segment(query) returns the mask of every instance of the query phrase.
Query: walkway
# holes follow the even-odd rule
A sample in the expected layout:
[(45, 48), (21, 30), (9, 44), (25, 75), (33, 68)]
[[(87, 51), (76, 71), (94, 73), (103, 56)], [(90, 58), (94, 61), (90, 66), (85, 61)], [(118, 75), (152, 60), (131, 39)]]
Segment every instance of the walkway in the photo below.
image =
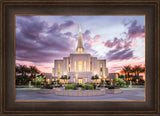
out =
[(143, 88), (134, 88), (132, 89), (128, 88), (124, 88), (122, 93), (118, 94), (106, 94), (103, 96), (99, 96), (83, 97), (78, 97), (62, 96), (57, 96), (54, 94), (43, 94), (39, 93), (40, 89), (21, 88), (17, 88), (16, 91), (16, 101), (144, 101), (145, 99), (145, 89)]

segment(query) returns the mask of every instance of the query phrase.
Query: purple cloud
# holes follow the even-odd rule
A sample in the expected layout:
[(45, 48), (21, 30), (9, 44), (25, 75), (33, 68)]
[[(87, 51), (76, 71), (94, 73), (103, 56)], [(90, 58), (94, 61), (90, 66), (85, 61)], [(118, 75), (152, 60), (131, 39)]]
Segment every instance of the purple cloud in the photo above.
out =
[(72, 27), (74, 23), (73, 21), (67, 21), (59, 25), (55, 23), (50, 28), (46, 22), (38, 20), (35, 16), (35, 19), (34, 17), (25, 19), (25, 17), (18, 17), (16, 21), (17, 27), (16, 27), (19, 31), (16, 32), (16, 60), (26, 61), (35, 62), (53, 62), (53, 58), (58, 58), (66, 56), (69, 53), (73, 51), (72, 48), (73, 41), (68, 38), (67, 35), (72, 35), (72, 33), (71, 32), (67, 32), (66, 35), (60, 32), (61, 30)]
[(105, 42), (103, 42), (104, 46), (108, 47), (109, 48), (113, 48), (113, 47), (115, 48), (111, 50), (107, 53), (106, 54), (107, 59), (108, 61), (115, 60), (119, 60), (128, 59), (133, 57), (133, 50), (129, 47), (131, 47), (132, 41), (127, 39), (122, 39), (114, 38), (114, 40), (112, 41), (109, 40)]
[(118, 39), (116, 36), (113, 41), (109, 40), (105, 42), (102, 42), (104, 45), (105, 46), (109, 48), (111, 48), (115, 47), (116, 50), (120, 50), (124, 48), (128, 48), (131, 47), (132, 42), (129, 40), (129, 41), (126, 39), (120, 39), (122, 38)]
[(92, 39), (90, 35), (91, 33), (91, 31), (90, 30), (86, 30), (82, 35), (83, 36), (83, 40), (90, 41)]
[(122, 45), (122, 42), (125, 42), (121, 39), (119, 39), (115, 37), (113, 41), (109, 40), (104, 43), (105, 46), (111, 48), (115, 46), (117, 46), (115, 47), (121, 49)]
[(73, 37), (73, 34), (71, 32), (67, 32), (63, 34), (67, 36), (69, 37)]
[(91, 44), (86, 42), (85, 44), (84, 42), (84, 48), (87, 50), (91, 49), (92, 45)]
[(64, 30), (69, 28), (73, 26), (74, 24), (74, 22), (70, 20), (68, 20), (63, 23), (59, 25), (58, 23), (55, 23), (49, 28), (48, 33), (56, 33), (62, 31), (60, 30)]
[(49, 28), (48, 33), (55, 33), (60, 32), (60, 29), (58, 24), (56, 23), (55, 23)]
[(129, 22), (126, 24), (124, 22), (124, 26), (128, 26), (129, 25), (127, 34), (128, 36), (128, 38), (134, 38), (140, 36), (144, 36), (142, 34), (146, 33), (145, 32), (145, 26), (138, 25), (137, 20), (133, 20), (135, 21)]
[(137, 20), (134, 20), (134, 21), (126, 23), (123, 22), (124, 26), (128, 26), (129, 24), (128, 31), (129, 32), (122, 32), (127, 35), (127, 38), (125, 39), (120, 39), (122, 38), (118, 39), (116, 36), (113, 41), (109, 40), (105, 42), (103, 42), (104, 46), (105, 46), (109, 48), (115, 48), (111, 50), (106, 54), (106, 56), (109, 61), (114, 60), (118, 60), (129, 59), (134, 57), (133, 55), (132, 44), (133, 39), (135, 39), (137, 37), (144, 37), (145, 30), (144, 26), (137, 25)]
[(133, 58), (133, 50), (129, 49), (124, 49), (120, 51), (118, 50), (111, 50), (106, 54), (107, 58), (108, 61), (117, 60), (121, 60)]
[(63, 31), (63, 29), (68, 29), (66, 28), (70, 27), (74, 25), (74, 22), (70, 20), (69, 20), (65, 21), (65, 23), (61, 24), (60, 23), (60, 27)]
[(128, 59), (133, 57), (133, 50), (129, 47), (131, 47), (132, 41), (128, 39), (120, 39), (122, 38), (118, 39), (116, 36), (113, 41), (109, 40), (105, 42), (102, 42), (104, 45), (105, 46), (109, 48), (115, 48), (111, 50), (107, 53), (106, 54), (107, 60), (110, 61), (115, 60), (119, 60)]

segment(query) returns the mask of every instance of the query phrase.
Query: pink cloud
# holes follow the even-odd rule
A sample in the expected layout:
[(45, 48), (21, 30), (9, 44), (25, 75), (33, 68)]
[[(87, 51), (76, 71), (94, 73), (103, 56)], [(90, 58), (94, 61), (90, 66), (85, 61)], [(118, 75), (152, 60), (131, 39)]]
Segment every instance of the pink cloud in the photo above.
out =
[(145, 57), (140, 57), (142, 58), (134, 58), (122, 60), (120, 61), (121, 60), (111, 61), (107, 62), (107, 66), (109, 70), (109, 73), (113, 73), (118, 72), (122, 69), (123, 66), (128, 65), (134, 66), (137, 65), (145, 66)]
[(43, 73), (52, 73), (52, 70), (54, 63), (36, 63), (36, 64), (32, 62), (26, 61), (24, 61), (16, 60), (16, 65), (22, 64), (20, 65), (26, 65), (27, 67), (31, 66), (35, 66)]
[(128, 37), (133, 38), (138, 38), (136, 37), (143, 39), (145, 39), (145, 33), (144, 32), (140, 32), (135, 34), (129, 35), (128, 36)]

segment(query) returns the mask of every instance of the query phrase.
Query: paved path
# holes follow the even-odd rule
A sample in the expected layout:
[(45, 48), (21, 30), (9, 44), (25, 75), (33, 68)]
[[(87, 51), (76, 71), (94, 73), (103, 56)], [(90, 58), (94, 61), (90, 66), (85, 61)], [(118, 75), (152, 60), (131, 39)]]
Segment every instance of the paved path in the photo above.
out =
[(22, 88), (24, 89), (16, 89), (16, 101), (144, 101), (145, 99), (145, 90), (144, 88), (140, 88), (126, 89), (124, 88), (122, 93), (118, 94), (106, 94), (102, 96), (98, 96), (84, 97), (79, 97), (63, 96), (57, 96), (54, 94), (43, 94), (39, 93), (40, 89), (28, 89)]

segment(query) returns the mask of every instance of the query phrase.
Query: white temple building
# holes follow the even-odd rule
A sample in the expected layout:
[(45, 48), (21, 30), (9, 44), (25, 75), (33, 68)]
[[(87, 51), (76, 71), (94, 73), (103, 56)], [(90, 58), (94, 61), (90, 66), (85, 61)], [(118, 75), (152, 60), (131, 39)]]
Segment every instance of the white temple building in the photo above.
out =
[(88, 52), (87, 54), (83, 46), (83, 44), (81, 30), (81, 26), (79, 26), (79, 35), (77, 47), (75, 51), (75, 53), (71, 53), (68, 57), (63, 57), (63, 59), (61, 60), (55, 60), (54, 63), (54, 67), (52, 71), (52, 77), (60, 79), (61, 76), (64, 75), (70, 76), (70, 79), (67, 81), (70, 83), (80, 83), (78, 84), (90, 83), (92, 82), (91, 77), (98, 74), (99, 78), (106, 78), (108, 75), (108, 70), (106, 67), (106, 60), (104, 59), (97, 59), (97, 57), (92, 57)]

